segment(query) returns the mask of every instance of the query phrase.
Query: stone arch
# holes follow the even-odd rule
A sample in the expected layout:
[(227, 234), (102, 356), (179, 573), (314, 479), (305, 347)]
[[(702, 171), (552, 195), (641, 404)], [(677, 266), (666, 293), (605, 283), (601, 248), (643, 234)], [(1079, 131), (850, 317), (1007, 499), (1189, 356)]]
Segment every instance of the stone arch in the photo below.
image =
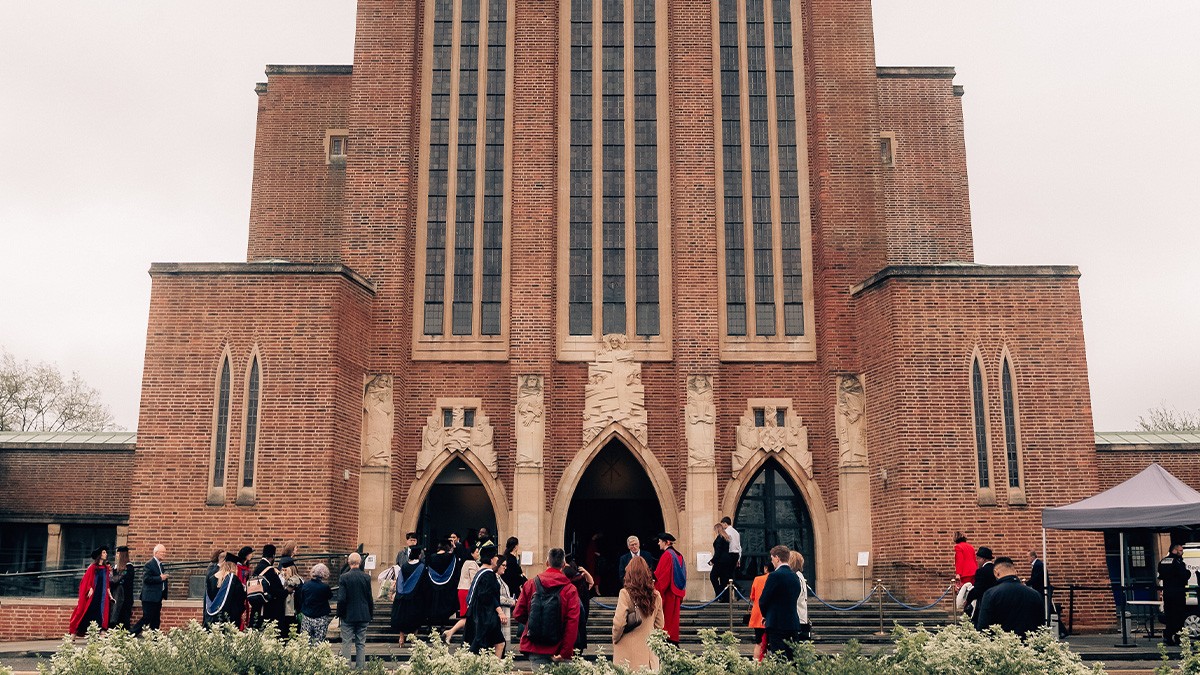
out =
[(670, 532), (680, 537), (680, 521), (671, 481), (665, 470), (648, 448), (632, 432), (616, 422), (610, 424), (578, 452), (561, 477), (552, 506), (549, 541), (560, 546), (565, 538), (568, 512), (577, 487), (587, 468), (603, 448), (612, 440), (619, 440), (629, 451), (645, 471), (654, 488), (662, 512), (664, 527)]
[(771, 453), (761, 451), (754, 454), (735, 479), (727, 483), (722, 502), (722, 515), (734, 516), (743, 495), (758, 472), (768, 461), (774, 459), (798, 488), (805, 502), (813, 528), (814, 546), (818, 579), (832, 579), (834, 574), (833, 561), (825, 554), (829, 522), (824, 499), (819, 486), (816, 481), (810, 478), (801, 464), (790, 454), (785, 452)]
[(421, 508), (428, 496), (435, 481), (452, 461), (458, 459), (464, 462), (474, 473), (484, 487), (496, 517), (497, 532), (510, 532), (508, 499), (504, 486), (498, 479), (493, 477), (486, 465), (472, 452), (446, 452), (438, 455), (421, 477), (413, 482), (409, 489), (400, 521), (400, 532), (415, 531), (420, 517)]

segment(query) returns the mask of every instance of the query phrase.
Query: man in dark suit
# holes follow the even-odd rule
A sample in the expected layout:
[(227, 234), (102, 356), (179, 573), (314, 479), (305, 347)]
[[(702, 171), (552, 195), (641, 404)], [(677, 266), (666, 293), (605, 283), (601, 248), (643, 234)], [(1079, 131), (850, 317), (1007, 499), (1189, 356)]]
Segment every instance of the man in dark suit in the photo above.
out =
[[(367, 627), (373, 615), (374, 609), (370, 577), (360, 569), (362, 562), (362, 556), (356, 552), (350, 554), (347, 559), (349, 570), (340, 576), (338, 593), (337, 610), (341, 631), (343, 656), (354, 663), (356, 668), (362, 670), (365, 665), (365, 638)], [(353, 645), (354, 657), (350, 654)]]
[(263, 546), (263, 555), (253, 572), (253, 576), (262, 576), (264, 583), (264, 589), (267, 593), (268, 599), (259, 611), (252, 611), (251, 626), (257, 629), (261, 629), (266, 621), (275, 621), (282, 637), (286, 637), (282, 630), (285, 626), (285, 618), (287, 593), (275, 564), (276, 546), (270, 543)]
[(158, 630), (160, 626), (162, 602), (167, 599), (168, 593), (167, 583), (169, 576), (165, 571), (163, 563), (166, 552), (165, 545), (159, 544), (153, 548), (152, 558), (144, 565), (141, 596), (142, 616), (130, 631), (133, 635), (140, 636), (144, 629)]
[(777, 545), (770, 550), (770, 557), (775, 570), (768, 575), (758, 601), (766, 629), (767, 645), (767, 653), (782, 653), (786, 658), (791, 659), (793, 655), (792, 650), (786, 641), (798, 641), (800, 637), (800, 623), (797, 608), (797, 602), (801, 592), (800, 579), (788, 564), (790, 552), (787, 546)]
[(995, 560), (994, 569), (995, 575), (999, 577), (994, 586), (987, 590), (980, 601), (975, 620), (976, 629), (982, 630), (990, 626), (998, 626), (1006, 631), (1015, 633), (1022, 637), (1029, 633), (1038, 629), (1043, 623), (1044, 606), (1041, 595), (1034, 589), (1022, 583), (1017, 575), (1013, 559), (1006, 557), (1000, 557)]
[(629, 536), (627, 539), (627, 545), (629, 552), (621, 556), (618, 563), (618, 580), (621, 587), (623, 587), (625, 572), (626, 568), (634, 556), (642, 557), (646, 562), (648, 566), (651, 570), (655, 569), (656, 560), (649, 554), (640, 548), (640, 539), (636, 536)]
[(967, 606), (972, 607), (972, 618), (978, 617), (980, 601), (987, 590), (995, 586), (997, 580), (994, 569), (993, 554), (990, 548), (985, 546), (981, 546), (976, 550), (977, 567), (974, 584), (966, 599)]

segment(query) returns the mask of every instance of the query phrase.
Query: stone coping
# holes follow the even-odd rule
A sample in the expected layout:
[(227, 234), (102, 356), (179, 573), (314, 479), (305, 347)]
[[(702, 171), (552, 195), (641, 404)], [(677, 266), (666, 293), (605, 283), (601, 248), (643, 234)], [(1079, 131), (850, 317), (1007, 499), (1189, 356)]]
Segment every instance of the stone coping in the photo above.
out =
[(352, 75), (352, 65), (298, 65), (270, 64), (266, 66), (265, 72), (268, 76), (289, 75)]
[(1000, 279), (1031, 278), (1043, 277), (1050, 278), (1077, 278), (1081, 275), (1077, 266), (1031, 265), (983, 265), (971, 263), (953, 263), (938, 265), (894, 265), (886, 267), (850, 289), (852, 295), (857, 295), (892, 278), (977, 278)]
[(296, 275), (305, 275), (316, 276), (325, 275), (340, 276), (352, 282), (373, 295), (376, 291), (374, 284), (348, 267), (339, 263), (297, 263), (280, 260), (271, 260), (245, 263), (152, 263), (149, 272), (150, 276), (176, 276), (197, 275), (228, 276), (243, 275), (247, 276)]
[(893, 79), (952, 79), (957, 75), (954, 66), (877, 66), (876, 73), (878, 78)]

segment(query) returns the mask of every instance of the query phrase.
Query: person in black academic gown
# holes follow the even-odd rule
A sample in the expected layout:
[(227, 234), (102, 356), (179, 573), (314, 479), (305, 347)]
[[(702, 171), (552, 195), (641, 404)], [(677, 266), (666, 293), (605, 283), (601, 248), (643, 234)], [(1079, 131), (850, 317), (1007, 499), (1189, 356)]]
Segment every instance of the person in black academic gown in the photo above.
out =
[(114, 598), (110, 618), (110, 627), (119, 627), (128, 629), (132, 624), (132, 616), (136, 570), (130, 559), (127, 546), (118, 546), (117, 551), (117, 558), (110, 584)]
[(429, 624), (443, 628), (453, 622), (451, 616), (457, 613), (459, 606), (457, 587), (457, 579), (461, 571), (461, 562), (450, 543), (443, 540), (433, 555), (426, 558), (426, 573), (431, 582), (431, 595), (428, 611)]
[(480, 653), (488, 649), (494, 649), (497, 657), (503, 657), (505, 642), (502, 625), (508, 621), (507, 617), (500, 608), (500, 580), (495, 572), (499, 561), (498, 552), (494, 546), (485, 546), (480, 551), (481, 568), (475, 577), (468, 595), (468, 616), (469, 624), (472, 628), (470, 646), (471, 651)]
[(404, 645), (407, 634), (414, 633), (427, 622), (432, 588), (432, 584), (426, 572), (426, 567), (422, 560), (422, 548), (418, 545), (408, 547), (408, 558), (401, 567), (391, 611), (391, 628), (399, 632), (398, 645)]
[(206, 579), (206, 593), (204, 605), (204, 623), (206, 627), (218, 623), (229, 623), (240, 627), (246, 596), (245, 588), (239, 576), (239, 560), (236, 554), (226, 552), (216, 574)]

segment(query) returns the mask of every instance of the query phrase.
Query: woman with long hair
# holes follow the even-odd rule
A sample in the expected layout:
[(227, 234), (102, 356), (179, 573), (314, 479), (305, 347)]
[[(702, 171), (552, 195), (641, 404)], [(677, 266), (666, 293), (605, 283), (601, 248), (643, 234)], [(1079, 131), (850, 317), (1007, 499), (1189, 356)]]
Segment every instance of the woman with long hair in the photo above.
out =
[(108, 557), (108, 548), (102, 546), (91, 553), (92, 562), (86, 570), (80, 585), (77, 605), (70, 619), (69, 632), (78, 636), (85, 636), (91, 623), (96, 623), (101, 630), (107, 629), (108, 625), (110, 603), (112, 598), (109, 588), (110, 571), (107, 563)]
[(500, 559), (505, 563), (504, 571), (500, 576), (507, 586), (510, 593), (514, 598), (518, 595), (526, 580), (520, 561), (519, 539), (511, 535), (507, 540)]
[(246, 597), (245, 589), (238, 573), (238, 555), (226, 552), (215, 575), (207, 579), (204, 607), (204, 625), (208, 626), (219, 623), (229, 623), (242, 627), (241, 620)]
[[(618, 601), (613, 620), (613, 663), (633, 670), (646, 669), (657, 671), (659, 667), (658, 657), (648, 648), (647, 639), (654, 630), (663, 630), (664, 619), (661, 594), (654, 588), (654, 580), (646, 561), (638, 555), (632, 558), (625, 570), (624, 587), (619, 591)], [(629, 625), (630, 618), (637, 622), (636, 628)]]
[(797, 599), (797, 613), (800, 625), (800, 640), (811, 640), (811, 626), (809, 619), (807, 604), (808, 586), (803, 571), (805, 560), (802, 554), (798, 551), (792, 550), (790, 553), (789, 566), (796, 574), (800, 583), (800, 593)]
[(109, 626), (115, 628), (119, 627), (128, 629), (132, 624), (131, 618), (133, 608), (135, 572), (134, 566), (131, 562), (127, 546), (117, 546), (117, 559), (112, 572), (112, 578), (110, 584), (114, 598), (110, 615)]

